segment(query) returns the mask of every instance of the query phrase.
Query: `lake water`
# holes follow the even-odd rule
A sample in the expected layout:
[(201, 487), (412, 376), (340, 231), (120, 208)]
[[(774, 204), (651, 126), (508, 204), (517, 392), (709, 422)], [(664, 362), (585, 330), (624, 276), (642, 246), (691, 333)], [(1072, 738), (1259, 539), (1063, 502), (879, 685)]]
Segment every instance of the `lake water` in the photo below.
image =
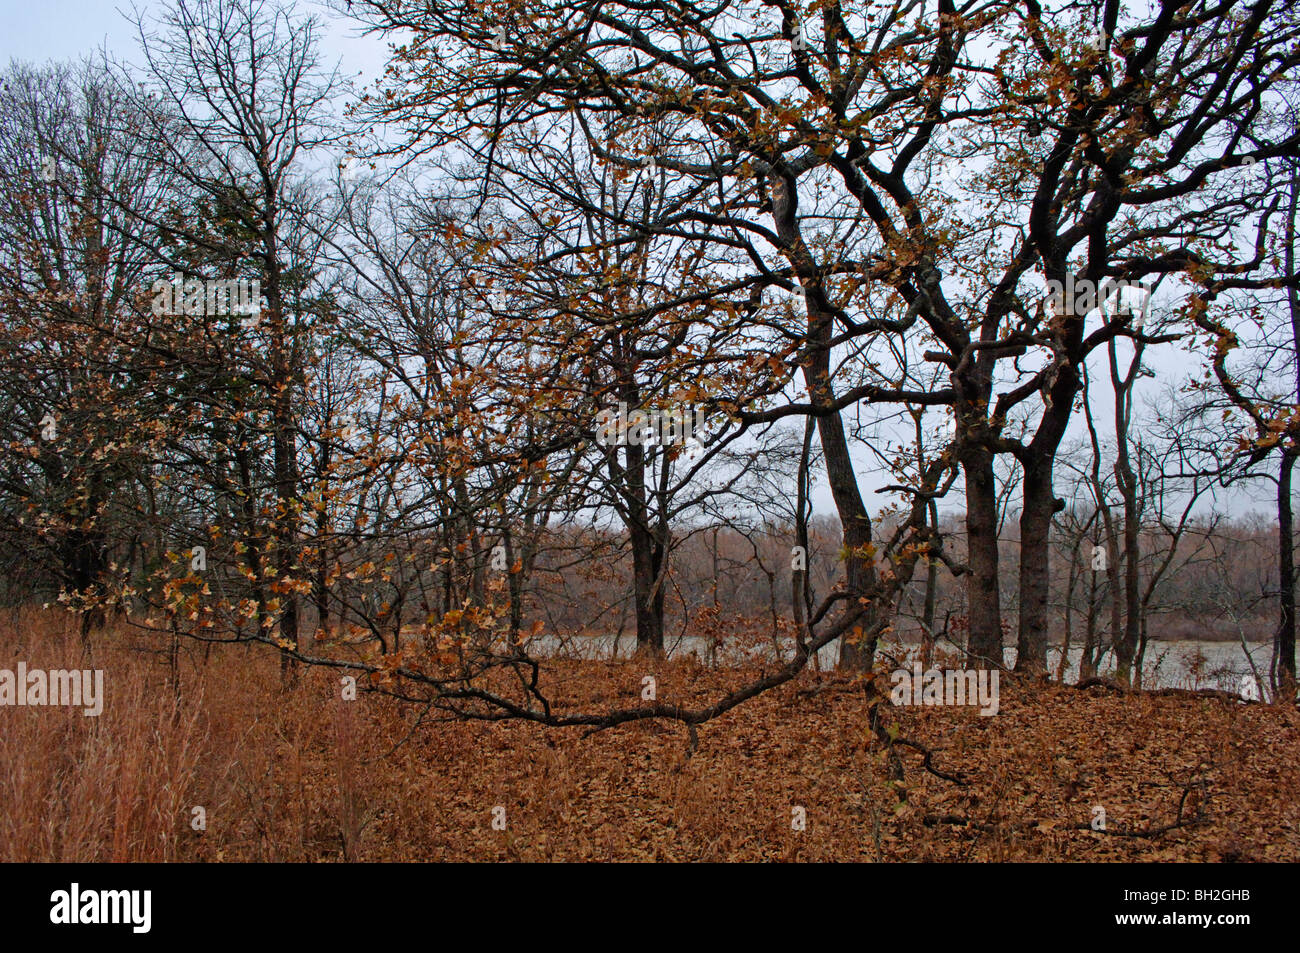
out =
[[(1144, 663), (1144, 688), (1212, 688), (1241, 693), (1243, 676), (1251, 675), (1251, 667), (1241, 643), (1182, 640), (1149, 642)], [(666, 654), (671, 658), (683, 658), (693, 654), (706, 664), (724, 666), (740, 663), (775, 663), (778, 652), (772, 641), (726, 642), (714, 649), (710, 641), (697, 635), (666, 639)], [(628, 659), (635, 653), (635, 635), (627, 634), (621, 637), (584, 635), (564, 638), (548, 635), (532, 639), (528, 650), (538, 657), (561, 657), (593, 660)], [(909, 665), (920, 650), (916, 644), (881, 643), (880, 652)], [(1250, 657), (1266, 682), (1272, 649), (1270, 643), (1249, 643)], [(815, 664), (823, 670), (833, 669), (839, 653), (838, 645), (823, 647)], [(1081, 650), (1072, 649), (1065, 679), (1070, 682), (1077, 680)], [(1114, 673), (1114, 658), (1109, 652), (1102, 660), (1100, 675), (1108, 676)], [(1049, 648), (1049, 671), (1055, 674), (1061, 652), (1058, 646)], [(793, 656), (793, 643), (782, 638), (779, 648), (783, 660)], [(1016, 655), (1014, 645), (1006, 648), (1006, 665), (1013, 666)]]

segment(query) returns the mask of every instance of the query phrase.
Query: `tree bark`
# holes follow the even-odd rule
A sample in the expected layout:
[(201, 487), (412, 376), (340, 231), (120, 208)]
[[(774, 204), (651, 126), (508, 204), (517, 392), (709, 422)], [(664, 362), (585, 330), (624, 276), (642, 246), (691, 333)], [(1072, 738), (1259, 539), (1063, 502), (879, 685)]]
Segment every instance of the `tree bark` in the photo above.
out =
[(1077, 353), (1082, 321), (1067, 337), (1063, 347), (1066, 353), (1075, 353), (1074, 359), (1061, 361), (1044, 397), (1046, 405), (1034, 438), (1026, 448), (1020, 460), (1024, 473), (1023, 507), (1020, 521), (1021, 553), (1019, 570), (1020, 600), (1016, 671), (1043, 675), (1047, 672), (1048, 616), (1050, 593), (1050, 537), (1054, 514), (1065, 508), (1065, 502), (1055, 497), (1053, 487), (1054, 460), (1072, 414), (1074, 399), (1082, 384), (1076, 369), (1082, 358)]
[[(1291, 498), (1292, 472), (1296, 457), (1300, 452), (1292, 438), (1290, 446), (1284, 446), (1280, 464), (1278, 485), (1279, 549), (1279, 589), (1280, 601), (1279, 624), (1275, 639), (1275, 651), (1277, 655), (1277, 697), (1290, 705), (1295, 699), (1297, 683), (1296, 642), (1296, 585), (1293, 540), (1293, 514)], [(1285, 267), (1287, 276), (1293, 279), (1297, 273), (1295, 256), (1297, 211), (1300, 200), (1300, 163), (1293, 159), (1286, 227)], [(1291, 285), (1287, 291), (1293, 350), (1292, 357), (1295, 367), (1295, 399), (1300, 404), (1300, 290)]]
[(1053, 454), (1036, 454), (1024, 463), (1024, 503), (1020, 522), (1021, 538), (1021, 553), (1019, 577), (1021, 600), (1015, 671), (1031, 673), (1045, 673), (1047, 669), (1048, 619), (1050, 572), (1050, 534), (1053, 515), (1059, 508), (1053, 492)]
[[(298, 525), (300, 514), (299, 481), (294, 409), (297, 390), (292, 356), (293, 348), (283, 301), (275, 210), (273, 204), (266, 214), (268, 226), (263, 239), (266, 251), (264, 259), (267, 280), (266, 295), (270, 318), (270, 354), (273, 422), (272, 447), (276, 505), (276, 557), (277, 583), (292, 581), (298, 568)], [(299, 622), (300, 596), (295, 588), (283, 592), (279, 629), (281, 639), (297, 651), (303, 651)], [(281, 661), (282, 679), (290, 682), (296, 678), (296, 667), (292, 658), (283, 654)]]
[(983, 447), (972, 447), (965, 452), (963, 463), (966, 492), (966, 522), (968, 541), (967, 563), (971, 571), (967, 579), (969, 633), (967, 650), (978, 668), (997, 668), (1003, 665), (1004, 657), (1001, 622), (999, 576), (999, 550), (996, 487), (992, 453)]
[(1297, 453), (1288, 450), (1282, 454), (1279, 470), (1277, 497), (1278, 512), (1279, 592), (1280, 606), (1278, 627), (1275, 640), (1278, 660), (1277, 677), (1277, 697), (1289, 704), (1296, 696), (1296, 584), (1293, 539), (1292, 475)]
[(818, 430), (822, 445), (828, 480), (841, 519), (848, 599), (845, 612), (860, 616), (862, 627), (867, 636), (865, 640), (857, 640), (851, 630), (842, 637), (839, 661), (839, 668), (849, 671), (865, 671), (871, 668), (877, 634), (874, 628), (880, 614), (872, 599), (876, 583), (876, 570), (872, 551), (872, 525), (859, 492), (840, 415), (835, 412), (818, 418)]

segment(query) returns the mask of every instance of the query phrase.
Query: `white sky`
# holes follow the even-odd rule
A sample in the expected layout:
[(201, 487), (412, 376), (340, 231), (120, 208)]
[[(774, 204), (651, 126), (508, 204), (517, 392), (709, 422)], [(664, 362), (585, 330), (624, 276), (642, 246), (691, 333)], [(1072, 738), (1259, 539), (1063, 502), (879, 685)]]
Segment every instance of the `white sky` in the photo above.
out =
[[(16, 59), (39, 63), (51, 59), (75, 60), (103, 46), (117, 57), (134, 61), (136, 48), (134, 29), (127, 18), (132, 13), (132, 3), (118, 0), (0, 0), (0, 63)], [(383, 40), (360, 38), (350, 22), (338, 18), (324, 3), (299, 0), (298, 8), (301, 13), (317, 13), (325, 27), (322, 48), (327, 62), (341, 61), (344, 69), (355, 77), (359, 70), (369, 79), (379, 74), (385, 62), (385, 45)], [(135, 6), (146, 12), (160, 5), (156, 0), (135, 0)]]
[[(48, 60), (75, 60), (104, 47), (116, 58), (131, 62), (137, 61), (135, 32), (127, 18), (132, 6), (115, 0), (0, 0), (0, 63), (15, 59), (36, 63)], [(322, 52), (325, 63), (339, 62), (342, 73), (360, 86), (369, 84), (382, 71), (386, 58), (386, 44), (380, 39), (358, 37), (355, 24), (334, 14), (324, 3), (299, 0), (299, 12), (315, 12), (323, 22)], [(1272, 485), (1260, 482), (1248, 490), (1219, 498), (1219, 505), (1238, 511), (1271, 509)], [(1148, 364), (1162, 374), (1158, 386), (1187, 370), (1187, 355), (1178, 351), (1176, 345), (1162, 345), (1148, 355)], [(1093, 355), (1095, 413), (1100, 424), (1112, 414), (1104, 351)], [(813, 497), (817, 512), (835, 513), (828, 489), (821, 480)], [(872, 491), (886, 480), (871, 482), (864, 478), (862, 489), (869, 511), (886, 502)], [(1079, 413), (1064, 443), (1068, 444), (1087, 435)], [(945, 509), (962, 509), (960, 483), (950, 495)], [(854, 454), (864, 473), (874, 464), (866, 452)], [(158, 5), (158, 0), (137, 0), (137, 6), (145, 12)], [(940, 413), (927, 413), (927, 424), (938, 427)]]

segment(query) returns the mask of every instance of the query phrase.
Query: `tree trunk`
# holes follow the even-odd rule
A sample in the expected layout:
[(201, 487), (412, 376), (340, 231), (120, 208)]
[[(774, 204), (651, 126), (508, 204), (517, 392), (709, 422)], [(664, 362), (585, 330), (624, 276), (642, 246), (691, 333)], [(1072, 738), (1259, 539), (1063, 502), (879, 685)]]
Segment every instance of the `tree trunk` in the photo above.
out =
[(648, 530), (643, 527), (634, 527), (631, 533), (631, 544), (633, 559), (637, 643), (639, 652), (662, 657), (664, 650), (664, 587), (658, 583), (661, 567), (661, 550)]
[[(933, 652), (936, 639), (934, 630), (937, 602), (938, 570), (939, 560), (930, 557), (927, 562), (926, 591), (922, 615), (923, 636), (922, 659), (923, 669), (929, 670), (933, 661)], [(927, 511), (930, 528), (937, 537), (939, 525), (937, 502), (932, 499), (928, 502)]]
[[(1050, 538), (1054, 514), (1065, 508), (1065, 502), (1055, 497), (1053, 489), (1054, 459), (1072, 415), (1074, 400), (1082, 382), (1076, 370), (1079, 360), (1062, 362), (1045, 398), (1046, 406), (1037, 431), (1020, 462), (1024, 470), (1023, 497), (1024, 502), (1020, 523), (1021, 547), (1019, 573), (1021, 601), (1015, 671), (1046, 674), (1049, 625), (1050, 578)], [(1072, 333), (1077, 342), (1079, 331), (1077, 327)]]
[(1083, 649), (1081, 657), (1079, 678), (1080, 682), (1096, 675), (1099, 656), (1097, 626), (1098, 607), (1097, 602), (1097, 572), (1089, 570), (1088, 582), (1087, 609), (1085, 621), (1085, 633)]
[[(1129, 440), (1133, 388), (1141, 365), (1143, 345), (1137, 342), (1127, 373), (1120, 375), (1116, 344), (1113, 337), (1108, 343), (1108, 357), (1114, 394), (1114, 415), (1116, 435), (1116, 458), (1113, 469), (1124, 512), (1124, 587), (1123, 592), (1124, 626), (1122, 638), (1116, 633), (1117, 645), (1123, 647), (1124, 669), (1117, 674), (1122, 684), (1129, 684), (1133, 679), (1131, 660), (1136, 659), (1137, 668), (1136, 685), (1140, 687), (1143, 653), (1140, 648), (1142, 609), (1139, 587), (1141, 514), (1134, 471), (1130, 463)], [(1118, 602), (1119, 594), (1117, 590), (1113, 596)]]
[[(870, 670), (879, 626), (883, 619), (880, 608), (874, 604), (876, 573), (872, 541), (872, 526), (858, 486), (839, 410), (816, 417), (829, 486), (841, 523), (846, 566), (845, 579), (847, 598), (844, 611), (848, 619), (859, 623), (866, 637), (860, 640), (851, 624), (841, 639), (839, 667), (853, 672)], [(831, 355), (834, 318), (805, 293), (809, 358), (802, 368), (805, 381), (812, 402), (827, 405), (834, 401)], [(798, 193), (793, 179), (774, 174), (767, 183), (779, 244), (793, 266), (811, 273), (814, 267), (798, 229), (797, 216)]]
[[(1280, 614), (1274, 649), (1277, 659), (1277, 697), (1289, 705), (1295, 701), (1297, 680), (1296, 649), (1296, 588), (1293, 541), (1293, 514), (1291, 500), (1292, 470), (1296, 457), (1300, 453), (1293, 436), (1290, 447), (1285, 445), (1279, 469), (1278, 491)], [(1285, 247), (1285, 267), (1288, 278), (1296, 277), (1297, 212), (1300, 205), (1300, 163), (1292, 161)], [(1291, 359), (1295, 364), (1295, 399), (1300, 402), (1300, 291), (1293, 284), (1287, 291), (1293, 350)]]
[[(1141, 619), (1141, 608), (1139, 588), (1139, 571), (1140, 521), (1134, 492), (1121, 481), (1121, 491), (1124, 497), (1124, 605), (1125, 617), (1122, 644), (1128, 657), (1140, 668), (1135, 676), (1131, 668), (1120, 680), (1126, 685), (1135, 680), (1139, 688), (1141, 683), (1140, 667), (1142, 660), (1140, 651)], [(1131, 470), (1125, 477), (1125, 481), (1133, 481)]]
[[(269, 313), (270, 353), (272, 397), (272, 448), (276, 506), (275, 521), (277, 583), (286, 583), (294, 579), (298, 566), (298, 523), (300, 516), (299, 482), (295, 422), (296, 392), (292, 343), (284, 308), (276, 231), (272, 224), (264, 237), (267, 285), (266, 296)], [(294, 650), (302, 651), (299, 617), (300, 597), (296, 588), (283, 592), (279, 629), (281, 641)], [(287, 655), (281, 655), (281, 678), (287, 683), (296, 680), (295, 662)], [(267, 214), (268, 220), (274, 221), (274, 207)]]
[[(624, 476), (628, 506), (626, 519), (633, 562), (637, 649), (640, 654), (662, 656), (664, 651), (664, 588), (660, 581), (664, 548), (651, 525), (647, 497), (645, 452), (640, 445), (628, 444), (626, 448), (626, 468)], [(628, 394), (629, 405), (635, 407), (639, 402), (635, 394)]]
[(965, 453), (963, 463), (966, 491), (966, 521), (968, 540), (967, 562), (971, 571), (967, 579), (969, 632), (968, 650), (978, 668), (1002, 667), (1004, 659), (1000, 606), (997, 501), (992, 452), (976, 446)]
[(878, 609), (871, 600), (876, 582), (874, 556), (870, 549), (872, 542), (872, 526), (858, 489), (840, 415), (836, 413), (818, 418), (818, 429), (822, 444), (828, 479), (841, 519), (846, 568), (846, 589), (849, 594), (845, 612), (861, 616), (861, 626), (867, 635), (866, 640), (858, 640), (851, 628), (841, 639), (839, 667), (847, 671), (867, 671), (872, 666), (876, 637), (875, 624), (879, 616)]
[(1083, 537), (1081, 533), (1072, 549), (1068, 572), (1063, 621), (1063, 642), (1056, 674), (1057, 681), (1063, 684), (1069, 667), (1069, 652), (1071, 648), (1073, 625), (1073, 602), (1078, 580), (1080, 553)]
[[(847, 594), (844, 613), (857, 620), (866, 638), (859, 638), (852, 625), (840, 639), (839, 669), (849, 671), (868, 671), (872, 665), (881, 612), (874, 600), (877, 578), (872, 541), (872, 525), (858, 487), (841, 415), (838, 411), (817, 417), (817, 425), (828, 482), (841, 523), (845, 565), (845, 586)], [(830, 382), (830, 348), (823, 346), (817, 349), (803, 371), (810, 394), (819, 402), (829, 403), (835, 398)], [(824, 344), (828, 339), (832, 316), (816, 314), (809, 309), (810, 339)]]
[(1279, 623), (1275, 639), (1278, 662), (1276, 697), (1289, 704), (1294, 700), (1296, 692), (1296, 585), (1293, 540), (1292, 478), (1296, 452), (1284, 452), (1280, 463), (1277, 496), (1278, 513), (1279, 579), (1279, 596), (1280, 600)]
[(803, 569), (794, 568), (794, 561), (792, 558), (791, 589), (793, 617), (795, 624), (801, 628), (806, 624), (806, 606), (808, 587), (808, 538), (807, 515), (811, 445), (816, 425), (812, 417), (806, 419), (804, 436), (797, 478), (797, 493), (795, 513), (795, 528), (796, 544), (803, 553)]
[(1048, 618), (1050, 571), (1050, 534), (1053, 515), (1058, 510), (1052, 487), (1053, 455), (1037, 455), (1024, 463), (1024, 503), (1020, 523), (1021, 536), (1020, 583), (1021, 602), (1015, 671), (1031, 673), (1046, 673), (1047, 667)]

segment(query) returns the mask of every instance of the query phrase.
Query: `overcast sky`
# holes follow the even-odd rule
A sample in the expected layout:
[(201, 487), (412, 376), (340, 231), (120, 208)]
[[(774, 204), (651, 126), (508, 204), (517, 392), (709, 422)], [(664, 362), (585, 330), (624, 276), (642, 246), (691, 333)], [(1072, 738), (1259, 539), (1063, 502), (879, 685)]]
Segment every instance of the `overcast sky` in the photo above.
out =
[[(117, 57), (134, 62), (137, 47), (134, 30), (128, 18), (132, 16), (133, 5), (115, 0), (0, 0), (0, 63), (15, 59), (37, 62), (53, 59), (76, 59), (102, 47)], [(369, 79), (379, 75), (385, 61), (386, 43), (374, 38), (360, 38), (351, 22), (337, 17), (322, 3), (298, 2), (299, 11), (317, 13), (325, 26), (322, 48), (327, 61), (341, 61), (344, 69), (355, 77), (359, 70)], [(143, 11), (159, 6), (156, 0), (136, 0), (134, 6)]]
[[(114, 57), (129, 62), (138, 62), (136, 37), (131, 23), (132, 5), (114, 0), (0, 0), (0, 63), (16, 59), (37, 63), (49, 60), (77, 60), (103, 47)], [(299, 0), (300, 12), (314, 12), (322, 20), (322, 59), (327, 63), (339, 62), (341, 71), (358, 85), (366, 85), (381, 73), (386, 57), (386, 43), (380, 39), (360, 37), (354, 23), (331, 12), (324, 3)], [(1162, 386), (1188, 371), (1187, 356), (1175, 346), (1163, 345), (1146, 362), (1159, 372), (1158, 385)], [(1273, 490), (1268, 483), (1258, 483), (1248, 491), (1219, 498), (1219, 504), (1238, 512), (1252, 509), (1268, 511)], [(1099, 386), (1094, 388), (1093, 407), (1100, 422), (1110, 419), (1112, 403), (1107, 389), (1104, 348), (1089, 360)], [(814, 504), (819, 513), (835, 512), (826, 484), (822, 480), (814, 495)], [(1081, 415), (1077, 415), (1065, 444), (1087, 437)], [(950, 496), (946, 509), (962, 509), (960, 489)], [(159, 5), (158, 0), (137, 0), (136, 6), (145, 12)], [(864, 472), (873, 466), (866, 453), (854, 453)], [(927, 414), (927, 423), (934, 428), (942, 424), (938, 413)], [(864, 479), (863, 493), (874, 498), (873, 486)], [(871, 510), (885, 501), (877, 497), (866, 502)]]

